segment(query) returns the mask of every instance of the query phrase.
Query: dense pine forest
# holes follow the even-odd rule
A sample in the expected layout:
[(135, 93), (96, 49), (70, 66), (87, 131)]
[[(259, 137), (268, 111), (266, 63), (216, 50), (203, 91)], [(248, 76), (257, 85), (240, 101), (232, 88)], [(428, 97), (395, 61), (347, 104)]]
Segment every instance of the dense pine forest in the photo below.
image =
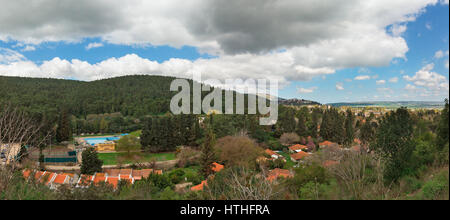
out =
[(0, 77), (0, 104), (5, 104), (7, 103), (19, 106), (30, 112), (54, 115), (59, 114), (60, 108), (67, 108), (71, 114), (79, 118), (85, 118), (91, 114), (120, 113), (124, 116), (128, 116), (139, 117), (148, 114), (159, 114), (168, 112), (171, 99), (173, 95), (169, 90), (173, 78), (169, 77), (149, 76), (128, 76), (91, 82), (87, 82), (68, 80), (27, 78), (11, 77)]

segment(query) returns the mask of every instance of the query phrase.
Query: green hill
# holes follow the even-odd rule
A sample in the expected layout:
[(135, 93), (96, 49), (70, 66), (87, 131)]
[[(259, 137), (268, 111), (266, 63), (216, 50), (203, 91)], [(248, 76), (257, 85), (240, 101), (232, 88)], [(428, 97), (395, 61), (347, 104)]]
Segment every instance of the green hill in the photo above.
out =
[(29, 112), (46, 114), (57, 114), (60, 107), (64, 107), (77, 117), (85, 117), (90, 114), (98, 114), (119, 112), (126, 116), (132, 116), (137, 117), (148, 114), (159, 114), (169, 112), (170, 101), (174, 93), (170, 92), (170, 84), (174, 78), (169, 77), (151, 76), (126, 76), (121, 77), (90, 82), (86, 82), (69, 80), (26, 78), (12, 77), (0, 77), (0, 104), (8, 103), (19, 106)]

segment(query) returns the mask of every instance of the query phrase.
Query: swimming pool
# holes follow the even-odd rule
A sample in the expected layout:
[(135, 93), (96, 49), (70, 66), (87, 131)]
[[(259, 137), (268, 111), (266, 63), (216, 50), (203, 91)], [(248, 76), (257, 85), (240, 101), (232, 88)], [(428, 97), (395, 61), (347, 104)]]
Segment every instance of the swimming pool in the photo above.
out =
[(120, 139), (120, 137), (100, 137), (98, 138), (84, 138), (84, 139), (89, 145), (94, 146), (97, 144), (105, 143), (109, 141), (115, 141)]

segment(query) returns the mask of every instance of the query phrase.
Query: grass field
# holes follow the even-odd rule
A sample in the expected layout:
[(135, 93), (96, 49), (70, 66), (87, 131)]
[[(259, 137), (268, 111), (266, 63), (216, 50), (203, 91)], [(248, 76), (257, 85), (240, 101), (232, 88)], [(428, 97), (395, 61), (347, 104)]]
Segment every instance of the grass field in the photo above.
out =
[[(118, 161), (119, 160), (123, 160), (122, 163), (125, 164), (131, 164), (137, 162), (141, 162), (141, 163), (150, 162), (154, 160), (159, 161), (163, 161), (174, 160), (175, 158), (175, 154), (173, 153), (160, 153), (156, 154), (148, 153), (132, 153), (132, 157), (128, 157), (127, 153), (99, 153), (99, 159), (103, 161), (105, 163), (102, 165), (117, 165)], [(134, 159), (132, 159), (136, 156), (140, 158), (138, 161)]]

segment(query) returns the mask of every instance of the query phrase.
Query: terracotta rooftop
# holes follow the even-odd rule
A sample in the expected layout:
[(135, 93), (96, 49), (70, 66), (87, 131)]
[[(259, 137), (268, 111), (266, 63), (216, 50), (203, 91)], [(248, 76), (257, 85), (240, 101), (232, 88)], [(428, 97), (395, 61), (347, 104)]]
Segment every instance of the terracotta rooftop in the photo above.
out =
[(108, 176), (114, 177), (118, 177), (120, 173), (120, 169), (106, 169), (105, 172), (106, 174), (107, 172)]
[(325, 141), (321, 143), (320, 142), (319, 146), (328, 146), (336, 144), (334, 143), (329, 141)]
[(280, 177), (286, 178), (290, 178), (293, 177), (293, 176), (289, 170), (281, 169), (277, 168), (269, 172), (267, 178), (268, 181), (272, 181), (278, 179)]
[(292, 158), (295, 160), (300, 160), (308, 156), (309, 156), (309, 154), (305, 152), (301, 151), (302, 152), (296, 153), (291, 155), (291, 159)]
[(115, 188), (119, 187), (118, 186), (119, 178), (117, 177), (108, 177), (107, 179), (107, 183), (111, 185)]
[(201, 182), (201, 184), (191, 187), (191, 191), (201, 191), (203, 190), (206, 185), (207, 187), (207, 180), (205, 180)]
[(294, 145), (288, 148), (291, 149), (289, 150), (295, 151), (308, 149), (308, 147), (304, 145), (297, 144), (295, 145)]
[(62, 174), (58, 174), (55, 178), (53, 182), (53, 183), (58, 184), (65, 184), (67, 180), (69, 177), (68, 175)]
[(211, 169), (215, 172), (219, 172), (224, 169), (224, 165), (219, 164), (217, 163), (213, 163), (213, 168)]

